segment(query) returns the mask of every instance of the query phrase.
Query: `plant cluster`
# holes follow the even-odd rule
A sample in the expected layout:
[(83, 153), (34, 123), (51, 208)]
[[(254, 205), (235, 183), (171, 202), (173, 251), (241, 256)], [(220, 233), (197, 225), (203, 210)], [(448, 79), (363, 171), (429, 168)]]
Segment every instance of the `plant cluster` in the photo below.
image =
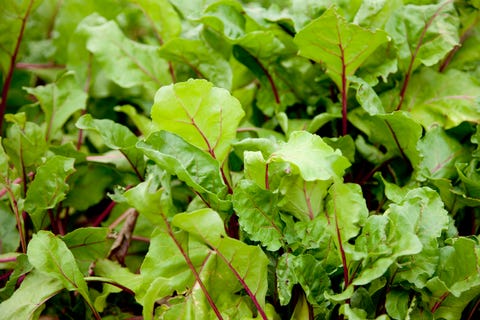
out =
[(0, 0), (0, 69), (2, 89), (0, 118), (0, 319), (92, 319), (473, 319), (479, 317), (480, 289), (480, 128), (480, 1), (378, 0), (278, 0), (128, 0)]

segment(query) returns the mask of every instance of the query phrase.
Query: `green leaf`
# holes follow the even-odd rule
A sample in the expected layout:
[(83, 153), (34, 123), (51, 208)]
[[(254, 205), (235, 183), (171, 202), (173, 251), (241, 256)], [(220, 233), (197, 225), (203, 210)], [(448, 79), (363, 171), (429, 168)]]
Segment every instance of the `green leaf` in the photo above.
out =
[(193, 70), (198, 77), (204, 78), (210, 81), (215, 85), (227, 89), (231, 89), (232, 83), (232, 72), (229, 62), (224, 58), (222, 54), (214, 50), (202, 41), (200, 40), (195, 40), (179, 38), (174, 38), (164, 44), (159, 51), (162, 58), (176, 62), (185, 64)]
[(155, 101), (152, 107), (152, 119), (160, 128), (177, 134), (193, 145), (207, 152), (222, 164), (227, 156), (232, 143), (236, 136), (236, 130), (240, 121), (245, 114), (239, 102), (224, 89), (215, 87), (206, 80), (189, 80), (189, 81), (163, 87), (155, 94)]
[(438, 179), (442, 178), (451, 179), (457, 176), (457, 170), (455, 166), (457, 163), (466, 161), (468, 157), (468, 150), (461, 145), (457, 140), (450, 136), (440, 127), (436, 127), (428, 131), (422, 139), (418, 143), (418, 149), (422, 159), (419, 166), (421, 176), (431, 179)]
[(118, 25), (113, 21), (108, 21), (100, 24), (98, 22), (94, 25), (84, 26), (85, 30), (89, 36), (87, 43), (87, 48), (93, 55), (108, 78), (123, 88), (131, 88), (137, 86), (141, 86), (146, 88), (148, 93), (152, 93), (160, 86), (171, 82), (171, 78), (168, 69), (168, 63), (160, 57), (159, 47), (151, 45), (144, 44), (131, 40), (124, 35)]
[(19, 175), (24, 175), (34, 169), (36, 165), (40, 165), (42, 162), (42, 158), (45, 154), (47, 150), (47, 144), (45, 140), (44, 132), (37, 124), (30, 122), (25, 122), (24, 114), (18, 114), (11, 117), (4, 116), (6, 120), (15, 121), (14, 124), (7, 129), (6, 137), (3, 140), (3, 145), (6, 153)]
[(440, 252), (440, 261), (437, 269), (436, 276), (431, 279), (427, 282), (427, 287), (430, 291), (429, 302), (432, 307), (436, 306), (435, 316), (442, 317), (449, 319), (460, 318), (462, 311), (470, 301), (474, 299), (480, 292), (480, 277), (478, 271), (478, 267), (480, 263), (479, 256), (479, 247), (476, 241), (464, 237), (460, 237), (456, 239), (452, 239), (453, 244), (443, 247)]
[(0, 69), (2, 72), (2, 79), (6, 78), (7, 71), (15, 66), (11, 64), (15, 62), (12, 58), (17, 42), (21, 41), (22, 24), (23, 24), (31, 13), (39, 6), (42, 1), (34, 0), (28, 0), (30, 1), (14, 2), (8, 2), (6, 1), (2, 2), (2, 12), (1, 10), (0, 18), (3, 22), (0, 27), (0, 43), (2, 50), (0, 50)]
[(275, 152), (271, 154), (267, 162), (289, 162), (301, 176), (305, 181), (324, 180), (328, 180), (334, 177), (342, 177), (346, 168), (350, 166), (349, 160), (342, 156), (340, 150), (334, 150), (318, 136), (304, 131), (298, 131), (292, 133), (288, 142), (281, 144)]
[(285, 244), (286, 240), (283, 233), (284, 225), (278, 209), (278, 196), (270, 191), (262, 189), (252, 181), (245, 180), (241, 180), (234, 191), (233, 200), (234, 209), (239, 218), (239, 223), (242, 229), (246, 231), (250, 238), (255, 241), (260, 241), (269, 251), (276, 251)]
[(46, 210), (55, 208), (65, 197), (70, 187), (66, 182), (67, 177), (74, 172), (74, 159), (68, 158), (61, 156), (54, 156), (47, 159), (45, 163), (38, 167), (35, 177), (28, 189), (25, 200), (25, 209), (29, 214), (37, 231), (46, 225)]
[(39, 271), (60, 281), (61, 285), (69, 291), (77, 291), (90, 304), (90, 300), (87, 285), (71, 251), (69, 250), (64, 242), (50, 232), (41, 230), (33, 236), (29, 243), (27, 253), (30, 263)]
[(360, 285), (367, 283), (383, 274), (396, 260), (400, 263), (397, 271), (399, 279), (410, 281), (421, 288), (425, 285), (425, 281), (435, 272), (437, 252), (437, 240), (449, 226), (449, 218), (437, 193), (428, 188), (418, 188), (408, 192), (403, 200), (397, 204), (391, 204), (383, 216), (370, 216), (367, 220), (361, 234), (355, 241), (355, 252), (352, 253), (355, 260), (364, 259), (362, 263), (365, 269), (361, 271), (352, 284)]
[(138, 142), (137, 146), (145, 155), (154, 161), (157, 165), (171, 174), (176, 176), (198, 193), (207, 204), (214, 207), (218, 207), (223, 210), (228, 210), (229, 203), (223, 200), (226, 196), (227, 192), (227, 188), (223, 181), (220, 171), (219, 162), (203, 151), (184, 140), (175, 134), (165, 131), (159, 131), (150, 135), (147, 140)]
[(179, 15), (170, 2), (166, 0), (134, 0), (135, 3), (139, 5), (144, 13), (148, 18), (151, 23), (155, 35), (159, 40), (160, 42), (167, 41), (180, 35), (182, 27)]
[(138, 292), (141, 282), (141, 276), (133, 273), (128, 269), (121, 266), (116, 262), (102, 258), (95, 263), (95, 274), (102, 277), (88, 277), (87, 280), (91, 281), (93, 280), (103, 282), (103, 290), (101, 294), (95, 298), (94, 307), (99, 311), (103, 311), (105, 308), (107, 303), (107, 299), (111, 293), (117, 293), (123, 290), (108, 283), (114, 283), (119, 284), (131, 290), (135, 293)]
[[(286, 56), (285, 45), (273, 32), (260, 30), (247, 33), (244, 37), (238, 39), (232, 49), (233, 56), (241, 63), (247, 67), (260, 82), (260, 87), (257, 96), (257, 104), (264, 114), (271, 116), (278, 112), (285, 111), (286, 107), (293, 104), (298, 100), (293, 89), (294, 84), (286, 75), (292, 72), (277, 63), (281, 54)], [(286, 61), (284, 65), (288, 64)]]
[(86, 114), (77, 121), (76, 126), (81, 129), (90, 130), (99, 134), (103, 139), (105, 145), (114, 150), (119, 150), (126, 158), (138, 177), (142, 180), (143, 173), (145, 166), (145, 162), (143, 157), (143, 153), (136, 149), (135, 146), (139, 139), (126, 127), (109, 119), (94, 119), (90, 114)]
[(0, 202), (0, 254), (11, 252), (15, 252), (19, 245), (20, 241), (19, 233), (17, 228), (16, 221), (15, 217), (11, 209), (4, 202)]
[(432, 66), (445, 56), (454, 46), (458, 44), (458, 33), (457, 31), (458, 21), (452, 1), (442, 1), (441, 3), (428, 5), (419, 5), (411, 4), (405, 5), (396, 10), (385, 26), (385, 30), (393, 39), (398, 49), (399, 65), (400, 69), (406, 71), (411, 61), (413, 61), (412, 70), (414, 70), (420, 65)]
[(413, 75), (405, 97), (404, 108), (409, 111), (416, 120), (429, 130), (437, 126), (449, 129), (457, 126), (464, 121), (470, 121), (475, 122), (480, 116), (480, 86), (476, 80), (469, 74), (454, 69), (449, 70), (445, 73), (439, 73), (431, 69), (423, 68), (418, 72)]
[(346, 243), (351, 239), (358, 235), (368, 216), (368, 210), (360, 186), (352, 183), (343, 183), (335, 181), (328, 191), (328, 197), (326, 203), (326, 210), (327, 218), (331, 227), (331, 233), (336, 239), (338, 234), (341, 239), (341, 243), (337, 241), (337, 246)]
[(284, 177), (281, 182), (279, 189), (283, 196), (283, 197), (278, 204), (282, 209), (293, 214), (298, 219), (302, 221), (312, 220), (324, 210), (324, 198), (326, 197), (328, 189), (332, 182), (331, 180), (325, 180), (306, 181), (297, 175), (289, 177)]
[(84, 211), (100, 202), (105, 196), (108, 189), (119, 180), (119, 175), (117, 171), (109, 165), (93, 162), (87, 162), (89, 163), (76, 164), (75, 169), (77, 170), (67, 179), (70, 186), (70, 191), (63, 202), (63, 205), (82, 211)]
[(399, 290), (392, 290), (386, 294), (386, 301), (385, 305), (388, 315), (394, 319), (400, 320), (402, 319), (406, 319), (409, 306), (409, 302), (410, 298), (409, 297), (408, 292)]
[(47, 140), (56, 139), (60, 138), (61, 134), (62, 128), (67, 121), (76, 111), (85, 109), (86, 105), (87, 95), (78, 85), (75, 79), (75, 75), (71, 72), (68, 72), (63, 75), (55, 82), (44, 86), (40, 86), (33, 88), (24, 88), (28, 93), (34, 95), (38, 101), (45, 115), (45, 122), (46, 126), (45, 131), (45, 136)]
[(385, 32), (381, 31), (371, 31), (354, 24), (349, 23), (332, 7), (323, 13), (323, 15), (310, 23), (297, 33), (295, 37), (295, 42), (299, 48), (299, 54), (317, 62), (323, 62), (326, 66), (329, 75), (340, 89), (342, 86), (342, 78), (346, 78), (353, 75), (357, 69), (365, 60), (369, 55), (373, 53), (378, 46), (387, 41), (387, 36)]
[(88, 274), (89, 268), (92, 263), (102, 258), (106, 258), (113, 243), (113, 239), (109, 238), (110, 230), (107, 228), (101, 228), (88, 227), (84, 228), (79, 228), (67, 234), (61, 238), (65, 243), (74, 256), (77, 262), (79, 268), (83, 274)]
[(145, 181), (126, 191), (123, 195), (131, 206), (135, 208), (138, 212), (148, 218), (150, 222), (156, 225), (162, 224), (163, 220), (162, 216), (163, 210), (161, 203), (162, 195), (164, 190), (159, 188), (157, 179), (151, 175)]
[(109, 0), (101, 1), (101, 2), (93, 0), (73, 0), (62, 4), (57, 10), (54, 28), (54, 32), (60, 36), (54, 37), (53, 42), (55, 49), (55, 57), (59, 63), (64, 63), (72, 58), (68, 48), (72, 43), (72, 36), (76, 29), (85, 17), (96, 13), (97, 17), (99, 16), (106, 17), (103, 19), (114, 19), (125, 7), (127, 1)]
[(407, 112), (395, 112), (388, 114), (378, 114), (374, 116), (369, 115), (363, 110), (358, 108), (349, 113), (349, 120), (358, 128), (367, 135), (372, 143), (381, 145), (388, 150), (381, 161), (385, 161), (397, 156), (402, 157), (405, 161), (409, 160), (414, 169), (420, 160), (416, 145), (422, 134), (422, 128)]
[(143, 136), (148, 137), (152, 133), (159, 130), (155, 124), (150, 119), (143, 115), (137, 112), (137, 110), (131, 105), (124, 105), (115, 107), (115, 111), (123, 112), (128, 115), (138, 129), (142, 134)]
[[(219, 294), (223, 295), (228, 293), (232, 294), (241, 289), (245, 290), (259, 312), (265, 314), (265, 298), (267, 290), (267, 270), (268, 260), (262, 250), (257, 246), (250, 246), (240, 241), (226, 237), (223, 222), (217, 212), (210, 209), (203, 209), (194, 212), (184, 213), (176, 215), (172, 220), (172, 224), (180, 228), (201, 239), (217, 256), (217, 261), (216, 272), (223, 275), (216, 280), (214, 276), (211, 279), (212, 291), (215, 290)], [(229, 278), (233, 280), (226, 280)]]
[(38, 319), (40, 313), (45, 307), (44, 303), (49, 299), (61, 291), (64, 287), (61, 280), (56, 277), (43, 273), (34, 270), (26, 277), (19, 287), (10, 298), (0, 303), (0, 313), (4, 319), (12, 319), (16, 318), (27, 319)]
[(372, 115), (385, 113), (381, 100), (371, 86), (366, 82), (360, 78), (351, 77), (352, 85), (356, 90), (356, 98), (364, 110), (368, 112), (368, 114)]

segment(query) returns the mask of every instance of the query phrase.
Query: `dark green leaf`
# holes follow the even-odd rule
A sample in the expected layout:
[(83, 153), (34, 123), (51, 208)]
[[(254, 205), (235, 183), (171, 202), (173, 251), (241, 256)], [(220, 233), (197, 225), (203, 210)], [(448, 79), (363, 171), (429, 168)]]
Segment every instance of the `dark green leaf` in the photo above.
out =
[(46, 224), (46, 211), (54, 208), (63, 200), (64, 200), (69, 189), (69, 185), (66, 183), (66, 179), (75, 171), (74, 167), (74, 159), (68, 158), (61, 156), (54, 156), (46, 160), (44, 164), (38, 167), (35, 178), (28, 189), (25, 200), (25, 209), (29, 214), (37, 230), (41, 229)]

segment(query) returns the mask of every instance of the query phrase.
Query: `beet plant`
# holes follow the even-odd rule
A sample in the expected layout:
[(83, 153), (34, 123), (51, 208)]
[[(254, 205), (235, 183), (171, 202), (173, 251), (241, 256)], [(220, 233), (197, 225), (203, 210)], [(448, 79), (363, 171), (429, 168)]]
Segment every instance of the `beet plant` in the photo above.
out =
[(2, 0), (0, 12), (0, 70), (2, 87), (0, 117), (0, 319), (476, 319), (480, 317), (480, 172), (480, 1), (427, 1), (393, 1), (129, 0)]

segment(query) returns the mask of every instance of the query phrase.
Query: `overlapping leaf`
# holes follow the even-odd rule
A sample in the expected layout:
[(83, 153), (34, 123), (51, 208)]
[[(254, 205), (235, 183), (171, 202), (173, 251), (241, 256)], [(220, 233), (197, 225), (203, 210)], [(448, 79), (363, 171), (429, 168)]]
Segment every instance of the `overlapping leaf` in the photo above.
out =
[(353, 24), (348, 23), (345, 18), (338, 14), (335, 8), (333, 7), (323, 13), (323, 15), (310, 23), (297, 33), (294, 39), (300, 50), (299, 54), (317, 62), (323, 62), (326, 66), (329, 75), (339, 88), (348, 87), (348, 85), (342, 84), (342, 81), (353, 75), (357, 69), (371, 53), (372, 54), (379, 45), (387, 41), (387, 35), (382, 31), (372, 31)]
[(67, 177), (74, 172), (74, 159), (68, 158), (61, 156), (54, 156), (46, 160), (44, 164), (38, 167), (35, 178), (27, 190), (25, 201), (25, 209), (29, 214), (37, 231), (45, 226), (46, 220), (47, 210), (52, 209), (61, 201), (65, 199), (69, 186), (66, 182)]

